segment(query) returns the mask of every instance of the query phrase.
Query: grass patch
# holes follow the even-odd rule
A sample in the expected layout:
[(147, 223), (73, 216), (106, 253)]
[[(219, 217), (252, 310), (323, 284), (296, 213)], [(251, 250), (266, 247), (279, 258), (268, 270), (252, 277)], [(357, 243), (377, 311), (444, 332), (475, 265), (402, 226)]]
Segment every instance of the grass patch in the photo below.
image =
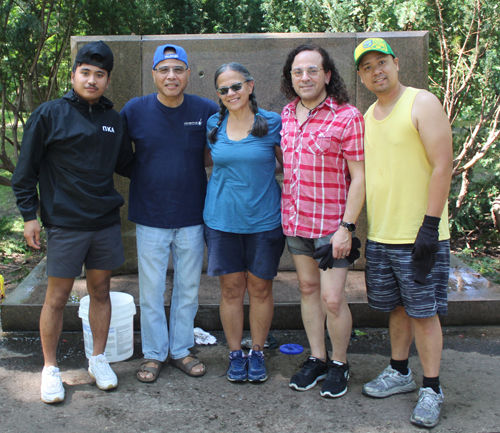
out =
[(15, 254), (31, 255), (32, 251), (27, 245), (23, 237), (24, 225), (22, 218), (11, 218), (4, 216), (0, 218), (0, 255), (3, 263), (11, 263), (12, 261), (11, 256)]
[[(16, 204), (16, 200), (13, 192), (10, 186), (0, 185), (0, 216), (19, 216), (20, 214), (17, 208)], [(11, 161), (15, 162), (14, 148), (10, 144), (6, 142), (6, 152)], [(5, 170), (0, 170), (0, 175), (9, 179), (11, 179), (12, 173)], [(17, 134), (18, 138), (18, 141), (21, 142), (23, 137), (23, 128), (19, 125)], [(8, 127), (6, 131), (6, 136), (12, 139), (12, 132)]]
[(12, 187), (0, 185), (0, 217), (10, 217), (12, 220), (12, 217), (20, 217), (20, 213), (16, 205), (16, 200), (13, 192), (11, 188)]
[(2, 274), (5, 280), (5, 286), (7, 293), (11, 290), (24, 279), (28, 275), (44, 256), (46, 252), (46, 242), (43, 229), (41, 235), (41, 247), (39, 250), (31, 249), (27, 244), (23, 236), (24, 226), (24, 220), (20, 217), (16, 217), (0, 216), (0, 274)]

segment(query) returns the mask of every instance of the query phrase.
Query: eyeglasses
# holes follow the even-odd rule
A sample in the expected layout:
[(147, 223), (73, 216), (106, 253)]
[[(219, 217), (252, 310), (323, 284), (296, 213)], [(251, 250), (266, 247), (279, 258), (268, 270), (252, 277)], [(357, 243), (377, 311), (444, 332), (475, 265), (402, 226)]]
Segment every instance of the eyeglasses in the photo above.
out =
[(187, 67), (185, 68), (180, 66), (168, 67), (170, 66), (166, 66), (162, 67), (153, 69), (161, 75), (167, 76), (171, 71), (176, 75), (181, 75), (185, 73), (188, 69)]
[(313, 77), (317, 76), (320, 70), (324, 70), (323, 68), (319, 68), (315, 66), (310, 66), (305, 70), (301, 68), (296, 68), (292, 70), (291, 69), (291, 74), (296, 78), (300, 78), (303, 76), (304, 70), (306, 73), (309, 77)]
[(228, 94), (230, 88), (234, 93), (242, 89), (243, 84), (249, 81), (253, 81), (251, 80), (246, 80), (243, 82), (236, 83), (228, 87), (221, 87), (217, 89), (217, 91), (220, 95), (224, 95)]

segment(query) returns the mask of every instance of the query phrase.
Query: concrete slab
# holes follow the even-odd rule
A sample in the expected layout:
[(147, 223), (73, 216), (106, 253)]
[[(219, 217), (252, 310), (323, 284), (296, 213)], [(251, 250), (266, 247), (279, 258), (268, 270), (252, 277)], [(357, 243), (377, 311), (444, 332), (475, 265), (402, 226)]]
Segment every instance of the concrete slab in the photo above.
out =
[[(452, 258), (448, 291), (449, 299), (449, 315), (440, 317), (442, 324), (447, 326), (468, 325), (500, 325), (500, 287), (492, 283), (454, 257)], [(37, 331), (40, 312), (44, 301), (47, 284), (44, 259), (4, 302), (1, 309), (2, 328), (6, 331)], [(271, 329), (303, 329), (300, 310), (300, 292), (295, 272), (280, 272), (274, 282), (275, 312)], [(347, 286), (347, 296), (355, 327), (385, 327), (388, 323), (388, 314), (377, 312), (368, 307), (365, 289), (364, 272), (353, 270), (348, 273)], [(219, 314), (219, 302), (220, 292), (218, 278), (202, 274), (199, 296), (199, 309), (194, 324), (206, 330), (222, 330)], [(76, 281), (65, 311), (63, 329), (67, 331), (81, 331), (82, 325), (78, 313), (80, 299), (87, 295), (86, 282), (83, 278)], [(138, 280), (137, 274), (113, 276), (110, 290), (128, 293), (134, 297), (138, 312), (134, 318), (134, 330), (140, 330), (140, 314)], [(173, 275), (171, 271), (167, 275), (167, 289), (165, 295), (165, 309), (168, 315), (173, 284)], [(248, 316), (248, 299), (245, 298), (245, 329), (249, 329)]]

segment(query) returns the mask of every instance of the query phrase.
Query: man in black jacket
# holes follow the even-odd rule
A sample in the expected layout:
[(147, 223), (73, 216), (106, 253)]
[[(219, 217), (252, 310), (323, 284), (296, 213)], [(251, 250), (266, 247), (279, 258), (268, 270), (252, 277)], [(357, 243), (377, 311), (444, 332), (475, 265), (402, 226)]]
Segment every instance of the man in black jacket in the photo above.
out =
[[(62, 329), (63, 311), (72, 289), (75, 277), (81, 274), (82, 264), (86, 266), (87, 289), (90, 296), (89, 319), (93, 337), (93, 355), (89, 361), (89, 373), (101, 390), (117, 387), (117, 377), (110, 367), (104, 355), (111, 315), (111, 304), (109, 295), (111, 270), (124, 263), (123, 245), (121, 240), (119, 210), (125, 199), (114, 189), (113, 172), (130, 178), (134, 155), (121, 115), (112, 109), (113, 104), (102, 95), (108, 86), (113, 65), (113, 54), (107, 45), (100, 41), (86, 44), (77, 54), (71, 77), (73, 89), (62, 98), (42, 104), (32, 114), (26, 125), (18, 164), (12, 179), (12, 183), (18, 206), (25, 222), (24, 235), (29, 245), (36, 249), (40, 249), (40, 225), (37, 219), (37, 212), (40, 204), (41, 220), (47, 232), (48, 242), (47, 267), (48, 283), (46, 296), (40, 319), (40, 332), (45, 363), (42, 374), (41, 399), (48, 404), (64, 400), (64, 391), (56, 357), (56, 349)], [(38, 198), (37, 185), (41, 194)]]

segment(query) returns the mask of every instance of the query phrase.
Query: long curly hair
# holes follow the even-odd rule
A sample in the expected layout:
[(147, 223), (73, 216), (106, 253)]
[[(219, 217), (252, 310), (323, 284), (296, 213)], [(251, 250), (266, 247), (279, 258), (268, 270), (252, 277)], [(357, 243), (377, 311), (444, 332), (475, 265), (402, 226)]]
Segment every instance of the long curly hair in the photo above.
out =
[(303, 44), (293, 49), (288, 53), (283, 70), (280, 89), (283, 94), (290, 100), (294, 99), (298, 96), (293, 87), (291, 73), (292, 64), (296, 56), (303, 51), (317, 51), (322, 57), (322, 64), (325, 74), (329, 71), (331, 72), (331, 77), (329, 82), (326, 86), (327, 95), (331, 96), (340, 104), (349, 102), (349, 96), (344, 82), (337, 69), (333, 60), (325, 49), (315, 44)]
[[(245, 81), (253, 81), (253, 78), (245, 67), (238, 63), (234, 63), (223, 64), (216, 70), (214, 78), (214, 85), (217, 90), (217, 81), (219, 76), (224, 72), (231, 70), (240, 73), (243, 77)], [(265, 136), (268, 132), (268, 124), (266, 119), (259, 115), (255, 117), (254, 125), (250, 131), (250, 134), (260, 138)], [(215, 143), (219, 129), (227, 113), (227, 108), (219, 97), (219, 104), (220, 108), (219, 115), (219, 119), (217, 124), (208, 134), (208, 139), (211, 143)], [(255, 95), (255, 86), (253, 91), (249, 96), (249, 102), (251, 110), (254, 114), (258, 114), (258, 107)]]

